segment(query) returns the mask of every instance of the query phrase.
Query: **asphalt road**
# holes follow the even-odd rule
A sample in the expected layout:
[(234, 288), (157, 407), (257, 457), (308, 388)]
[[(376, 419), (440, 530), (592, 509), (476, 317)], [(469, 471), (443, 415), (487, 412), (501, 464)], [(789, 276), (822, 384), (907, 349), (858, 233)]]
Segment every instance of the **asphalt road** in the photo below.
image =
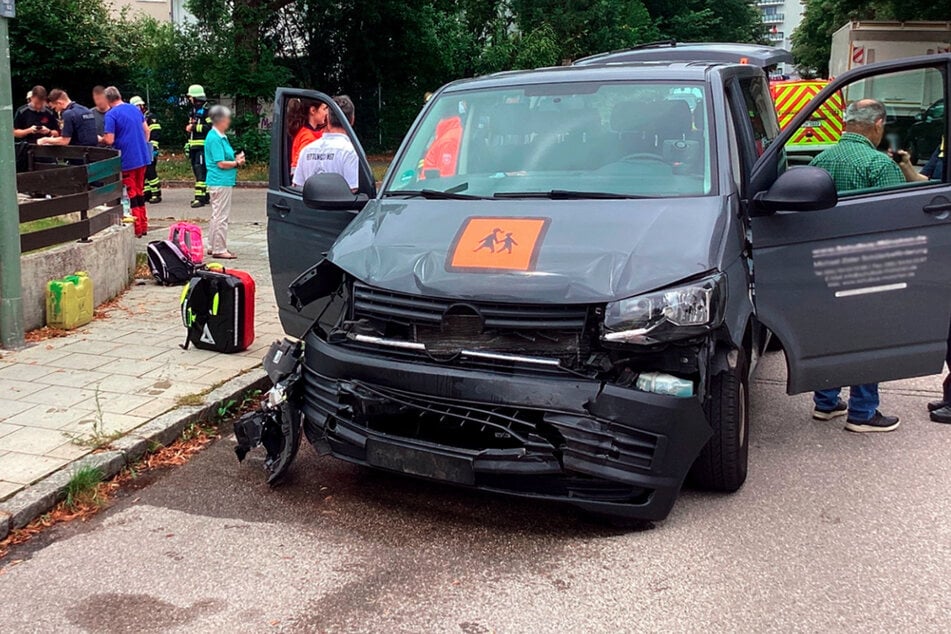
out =
[(938, 387), (938, 377), (890, 384), (883, 396), (885, 410), (902, 414), (904, 426), (893, 434), (857, 435), (842, 431), (840, 423), (818, 423), (809, 419), (809, 398), (784, 395), (782, 354), (765, 358), (752, 393), (753, 424), (750, 479), (739, 494), (724, 496), (685, 491), (668, 520), (649, 526), (605, 526), (563, 507), (502, 498), (377, 473), (321, 457), (305, 446), (285, 485), (272, 491), (263, 483), (260, 455), (239, 466), (232, 453), (233, 439), (225, 437), (186, 466), (144, 480), (93, 520), (56, 529), (12, 553), (0, 575), (0, 630), (13, 632), (302, 631), (455, 631), (467, 633), (541, 631), (948, 631), (951, 626), (951, 530), (949, 511), (951, 428), (927, 422), (922, 405)]
[[(209, 205), (196, 209), (191, 209), (189, 205), (193, 197), (193, 190), (181, 188), (163, 188), (163, 203), (148, 206), (148, 212), (151, 218), (158, 220), (167, 218), (172, 219), (200, 219), (206, 222), (210, 217), (211, 209)], [(264, 223), (266, 219), (266, 211), (265, 202), (266, 190), (262, 188), (236, 188), (233, 195), (232, 210), (230, 218), (232, 223), (250, 223), (257, 222)]]
[[(939, 376), (893, 383), (883, 389), (883, 410), (903, 416), (902, 428), (892, 434), (858, 435), (842, 431), (841, 423), (812, 422), (808, 396), (785, 396), (783, 356), (775, 353), (764, 358), (752, 391), (751, 474), (743, 490), (728, 497), (685, 490), (669, 519), (653, 525), (604, 525), (562, 506), (507, 499), (373, 472), (316, 455), (305, 445), (286, 483), (274, 491), (265, 486), (260, 453), (239, 466), (233, 455), (233, 438), (225, 437), (184, 467), (143, 477), (108, 509), (90, 521), (55, 528), (0, 561), (0, 632), (250, 632), (273, 631), (459, 632), (716, 631), (950, 631), (951, 623), (950, 427), (928, 422), (923, 403), (938, 393)], [(235, 222), (263, 222), (263, 191), (236, 192)], [(152, 214), (197, 217), (208, 211), (173, 212), (188, 202), (188, 192), (170, 192)]]

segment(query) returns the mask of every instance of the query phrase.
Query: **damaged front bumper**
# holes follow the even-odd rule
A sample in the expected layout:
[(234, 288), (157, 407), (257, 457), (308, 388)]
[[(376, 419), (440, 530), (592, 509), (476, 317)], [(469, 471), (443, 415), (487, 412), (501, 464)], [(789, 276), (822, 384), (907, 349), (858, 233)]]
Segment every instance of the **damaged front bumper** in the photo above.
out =
[(307, 335), (301, 379), (300, 398), (306, 436), (318, 449), (350, 462), (495, 492), (566, 501), (591, 512), (651, 520), (661, 520), (669, 513), (689, 468), (712, 434), (699, 399), (658, 395), (595, 380), (569, 376), (518, 374), (406, 361), (326, 342), (313, 330)]

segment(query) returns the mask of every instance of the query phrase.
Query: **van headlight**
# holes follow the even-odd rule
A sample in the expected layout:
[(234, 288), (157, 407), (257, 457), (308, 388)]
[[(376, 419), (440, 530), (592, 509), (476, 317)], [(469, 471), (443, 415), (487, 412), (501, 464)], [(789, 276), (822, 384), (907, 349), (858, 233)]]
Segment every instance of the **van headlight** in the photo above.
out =
[(691, 283), (610, 303), (606, 305), (602, 336), (602, 340), (608, 342), (648, 344), (686, 338), (706, 333), (722, 323), (726, 292), (724, 275), (718, 274)]

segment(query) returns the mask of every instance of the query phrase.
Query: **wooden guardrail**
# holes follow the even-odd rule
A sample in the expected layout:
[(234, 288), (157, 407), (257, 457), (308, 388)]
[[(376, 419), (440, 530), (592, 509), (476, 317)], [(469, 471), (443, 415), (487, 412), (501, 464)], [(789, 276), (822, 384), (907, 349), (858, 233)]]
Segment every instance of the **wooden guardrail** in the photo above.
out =
[(27, 170), (17, 174), (17, 192), (34, 198), (19, 203), (19, 218), (21, 223), (79, 213), (80, 219), (57, 226), (21, 234), (21, 251), (26, 252), (74, 240), (87, 241), (95, 234), (110, 226), (121, 223), (122, 215), (121, 198), (122, 192), (120, 156), (117, 150), (106, 148), (71, 146), (41, 146), (29, 144), (21, 149)]

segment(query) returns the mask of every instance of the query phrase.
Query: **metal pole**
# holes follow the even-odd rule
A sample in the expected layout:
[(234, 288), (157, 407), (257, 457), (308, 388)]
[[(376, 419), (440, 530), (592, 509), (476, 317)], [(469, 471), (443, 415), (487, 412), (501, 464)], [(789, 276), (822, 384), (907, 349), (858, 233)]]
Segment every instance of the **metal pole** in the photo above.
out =
[(13, 110), (8, 23), (7, 17), (0, 17), (0, 345), (6, 348), (20, 348), (24, 342), (24, 332), (20, 256), (20, 236), (16, 181), (16, 165), (13, 142)]

